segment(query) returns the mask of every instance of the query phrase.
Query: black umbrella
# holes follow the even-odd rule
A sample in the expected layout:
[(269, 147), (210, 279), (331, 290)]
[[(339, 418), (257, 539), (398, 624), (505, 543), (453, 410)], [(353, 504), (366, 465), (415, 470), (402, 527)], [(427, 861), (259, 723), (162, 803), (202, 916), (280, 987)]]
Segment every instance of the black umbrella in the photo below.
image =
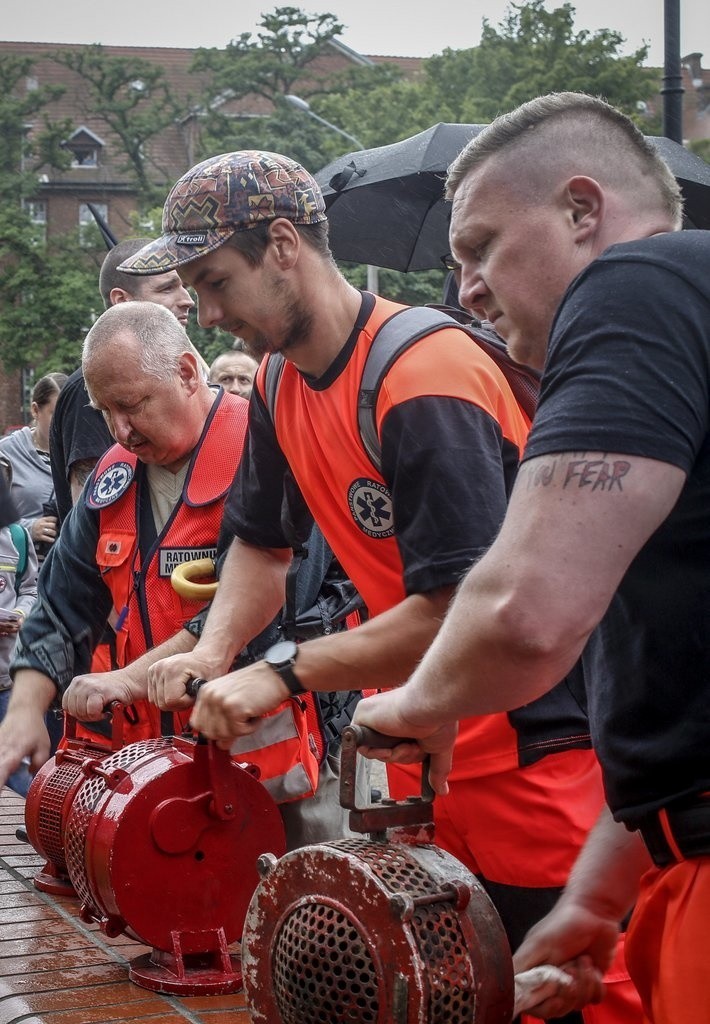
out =
[(685, 216), (689, 227), (704, 229), (710, 229), (710, 164), (678, 143), (666, 137), (646, 137), (653, 144), (673, 172), (683, 192)]
[[(403, 271), (441, 268), (441, 256), (447, 253), (450, 204), (443, 199), (444, 182), (447, 169), (465, 145), (483, 129), (486, 125), (439, 123), (424, 131), (395, 144), (351, 153), (337, 159), (315, 174), (325, 198), (330, 226), (331, 248), (336, 258)], [(693, 226), (710, 230), (710, 165), (670, 139), (649, 137), (676, 175), (685, 196), (686, 215)]]
[(412, 137), (391, 145), (355, 152), (338, 159), (315, 174), (325, 197), (330, 227), (331, 246), (336, 258), (404, 271), (441, 267), (440, 257), (448, 252), (448, 222), (451, 206), (443, 200), (444, 177), (448, 167), (468, 141), (485, 126), (440, 123)]

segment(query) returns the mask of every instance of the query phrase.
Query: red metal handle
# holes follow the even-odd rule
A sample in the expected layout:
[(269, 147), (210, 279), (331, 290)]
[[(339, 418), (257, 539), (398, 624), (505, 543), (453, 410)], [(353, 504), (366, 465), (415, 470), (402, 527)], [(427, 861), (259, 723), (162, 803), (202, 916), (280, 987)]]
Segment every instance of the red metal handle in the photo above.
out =
[[(124, 744), (124, 706), (117, 700), (104, 707), (103, 711), (104, 717), (111, 719), (111, 731), (110, 750), (115, 751), (121, 749)], [(73, 716), (65, 712), (64, 714), (65, 724), (64, 729), (66, 741), (70, 741), (70, 747), (79, 744), (83, 747), (93, 745), (106, 751), (105, 738), (102, 734), (97, 734), (95, 740), (84, 737), (77, 737), (76, 729), (78, 720)]]
[(390, 737), (367, 728), (350, 724), (344, 728), (341, 735), (340, 801), (343, 808), (350, 810), (349, 823), (351, 830), (357, 832), (381, 833), (390, 828), (423, 828), (429, 833), (425, 839), (430, 842), (433, 828), (431, 806), (435, 795), (429, 783), (429, 757), (422, 762), (421, 796), (410, 796), (404, 802), (387, 799), (380, 803), (361, 807), (356, 806), (356, 757), (359, 746), (390, 748), (408, 740)]

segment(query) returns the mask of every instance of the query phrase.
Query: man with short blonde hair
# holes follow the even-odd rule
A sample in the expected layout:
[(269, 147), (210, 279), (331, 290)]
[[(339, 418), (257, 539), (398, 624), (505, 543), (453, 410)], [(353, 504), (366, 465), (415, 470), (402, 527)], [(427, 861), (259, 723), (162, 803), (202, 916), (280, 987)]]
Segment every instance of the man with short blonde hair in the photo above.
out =
[[(636, 900), (628, 934), (627, 962), (653, 1024), (706, 1024), (710, 1017), (707, 908), (710, 903), (709, 636), (710, 494), (710, 233), (680, 230), (682, 199), (669, 171), (630, 121), (597, 98), (568, 93), (532, 100), (485, 129), (451, 166), (451, 253), (461, 262), (461, 302), (496, 325), (515, 357), (545, 368), (540, 402), (508, 511), (495, 543), (464, 580), (435, 641), (406, 686), (362, 703), (355, 719), (391, 735), (418, 738), (421, 748), (433, 752), (432, 779), (439, 792), (445, 790), (457, 718), (516, 707), (540, 697), (582, 656), (594, 743), (602, 765), (609, 808), (580, 858), (556, 910), (532, 932), (517, 954), (518, 967), (588, 955), (599, 972), (609, 965), (621, 920)], [(558, 1003), (541, 1009), (559, 1015), (568, 1006)], [(411, 744), (404, 743), (395, 756), (412, 756)]]

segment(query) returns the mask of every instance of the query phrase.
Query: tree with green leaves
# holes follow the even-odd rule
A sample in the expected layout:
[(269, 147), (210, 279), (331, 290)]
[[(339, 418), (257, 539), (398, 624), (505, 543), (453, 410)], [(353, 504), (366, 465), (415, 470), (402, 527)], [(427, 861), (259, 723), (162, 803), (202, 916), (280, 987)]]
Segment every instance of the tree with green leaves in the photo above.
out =
[[(485, 21), (481, 45), (469, 50), (448, 50), (423, 62), (419, 75), (406, 79), (395, 66), (363, 64), (334, 76), (332, 56), (343, 27), (332, 14), (310, 15), (295, 7), (278, 7), (262, 16), (257, 34), (244, 33), (222, 50), (197, 50), (192, 67), (208, 85), (195, 86), (195, 98), (171, 96), (163, 69), (140, 59), (109, 56), (100, 45), (64, 51), (54, 57), (79, 75), (84, 85), (85, 116), (102, 117), (123, 153), (139, 194), (140, 215), (163, 199), (175, 173), (153, 163), (153, 141), (188, 117), (201, 128), (201, 148), (186, 153), (185, 166), (216, 152), (242, 148), (268, 149), (288, 153), (314, 172), (356, 146), (336, 131), (289, 106), (284, 96), (294, 93), (309, 102), (314, 113), (369, 147), (393, 143), (441, 121), (484, 122), (540, 92), (572, 88), (599, 94), (635, 117), (647, 135), (661, 130), (658, 122), (645, 119), (641, 106), (659, 90), (656, 75), (642, 66), (646, 49), (620, 57), (621, 36), (609, 28), (592, 33), (574, 30), (574, 7), (568, 2), (549, 12), (539, 0), (511, 4), (497, 29)], [(0, 358), (9, 367), (31, 364), (39, 370), (77, 365), (79, 343), (100, 305), (96, 289), (97, 272), (105, 250), (97, 234), (88, 249), (79, 245), (77, 235), (40, 242), (22, 203), (36, 196), (39, 166), (65, 167), (69, 156), (60, 144), (72, 131), (67, 122), (50, 122), (43, 110), (57, 92), (46, 87), (28, 92), (23, 83), (31, 68), (31, 61), (4, 57), (0, 62), (0, 236), (3, 254), (0, 265)], [(380, 290), (389, 297), (411, 302), (438, 301), (444, 277), (440, 271), (404, 275), (389, 271), (380, 274)], [(191, 328), (195, 342), (209, 353), (223, 347), (221, 336)], [(365, 268), (345, 267), (354, 283), (365, 285)], [(30, 139), (25, 127), (34, 124)]]
[[(285, 152), (311, 169), (316, 169), (346, 150), (350, 144), (340, 135), (290, 106), (285, 97), (293, 93), (308, 102), (332, 93), (367, 88), (372, 81), (390, 82), (398, 75), (393, 69), (370, 65), (335, 74), (328, 59), (335, 55), (332, 45), (344, 28), (332, 14), (310, 15), (295, 7), (276, 7), (273, 12), (263, 14), (256, 36), (245, 32), (222, 49), (197, 49), (191, 70), (209, 75), (202, 99), (203, 155), (243, 148), (251, 148)], [(233, 112), (235, 101), (255, 98), (259, 114), (238, 115)], [(337, 126), (349, 132), (351, 126), (346, 121)], [(366, 138), (365, 145), (375, 144)]]
[[(579, 91), (598, 95), (636, 119), (640, 119), (640, 106), (659, 90), (657, 74), (641, 65), (648, 53), (645, 45), (628, 56), (621, 56), (619, 51), (625, 39), (620, 33), (610, 29), (576, 32), (574, 28), (575, 7), (569, 2), (551, 11), (546, 10), (543, 0), (529, 0), (523, 3), (511, 3), (497, 29), (484, 19), (480, 45), (470, 50), (446, 51), (426, 61), (426, 81), (455, 120), (467, 123), (484, 123), (538, 95), (556, 91)], [(653, 133), (647, 120), (643, 126), (647, 134)]]
[(485, 18), (481, 42), (477, 47), (459, 50), (447, 49), (423, 62), (421, 75), (416, 78), (382, 85), (369, 83), (344, 91), (340, 90), (314, 100), (313, 109), (335, 123), (345, 123), (358, 138), (363, 138), (368, 146), (388, 144), (425, 129), (437, 122), (486, 123), (498, 115), (537, 95), (552, 91), (567, 90), (597, 93), (635, 118), (647, 134), (654, 134), (659, 126), (641, 113), (641, 105), (658, 92), (658, 74), (642, 66), (648, 51), (644, 46), (628, 56), (619, 55), (624, 38), (615, 30), (574, 31), (574, 5), (566, 3), (549, 12), (541, 0), (529, 0), (523, 3), (511, 3), (500, 25), (496, 29)]
[(0, 136), (4, 139), (0, 152), (0, 254), (0, 360), (6, 369), (33, 368), (39, 373), (76, 366), (82, 330), (89, 323), (92, 298), (89, 281), (96, 290), (96, 271), (90, 250), (82, 249), (68, 238), (47, 245), (33, 223), (27, 205), (37, 196), (37, 173), (40, 167), (65, 168), (70, 158), (60, 145), (69, 132), (69, 122), (48, 120), (45, 107), (62, 94), (59, 86), (42, 86), (28, 91), (24, 86), (33, 69), (30, 58), (0, 57)]
[[(313, 100), (314, 110), (335, 123), (347, 123), (350, 130), (370, 146), (388, 144), (410, 136), (438, 122), (487, 123), (496, 116), (541, 93), (563, 90), (597, 93), (632, 116), (647, 135), (659, 132), (659, 122), (644, 115), (645, 102), (658, 91), (657, 74), (642, 66), (648, 50), (643, 46), (629, 56), (618, 55), (624, 40), (620, 34), (607, 28), (594, 33), (574, 30), (575, 8), (568, 2), (549, 12), (541, 0), (529, 0), (523, 3), (511, 3), (497, 30), (485, 20), (480, 46), (464, 50), (448, 50), (423, 62), (423, 74), (415, 79), (389, 84), (355, 88)], [(391, 276), (393, 272), (381, 273), (381, 291), (390, 297), (412, 302), (408, 280), (421, 274)], [(442, 275), (431, 270), (416, 291), (428, 295), (426, 301), (439, 301)]]
[(327, 90), (333, 77), (317, 67), (316, 60), (328, 52), (328, 44), (343, 32), (343, 27), (332, 14), (309, 15), (296, 7), (277, 7), (273, 12), (262, 14), (255, 40), (251, 33), (243, 33), (223, 49), (197, 49), (193, 63), (193, 71), (212, 71), (212, 79), (209, 92), (213, 102), (226, 96), (234, 98), (256, 95), (270, 101), (279, 96), (292, 92), (304, 78), (308, 81), (309, 94)]
[(705, 162), (710, 163), (710, 139), (699, 139), (695, 140), (691, 140), (688, 146), (689, 150), (702, 158)]
[[(36, 186), (35, 173), (44, 163), (56, 167), (67, 166), (67, 157), (60, 147), (70, 122), (51, 122), (44, 113), (44, 108), (63, 94), (62, 86), (43, 85), (33, 89), (23, 88), (31, 74), (32, 62), (30, 58), (4, 54), (0, 59), (0, 136), (3, 141), (0, 151), (0, 201), (3, 203), (26, 199), (34, 193)], [(40, 128), (29, 135), (38, 117), (41, 123)]]
[(140, 58), (110, 56), (100, 44), (56, 53), (53, 59), (78, 75), (86, 86), (83, 102), (86, 114), (100, 118), (117, 138), (124, 158), (123, 169), (130, 173), (137, 187), (140, 205), (148, 207), (164, 196), (171, 177), (170, 171), (156, 163), (151, 144), (165, 129), (176, 124), (180, 116), (185, 114), (189, 99), (181, 103), (173, 96), (163, 68)]

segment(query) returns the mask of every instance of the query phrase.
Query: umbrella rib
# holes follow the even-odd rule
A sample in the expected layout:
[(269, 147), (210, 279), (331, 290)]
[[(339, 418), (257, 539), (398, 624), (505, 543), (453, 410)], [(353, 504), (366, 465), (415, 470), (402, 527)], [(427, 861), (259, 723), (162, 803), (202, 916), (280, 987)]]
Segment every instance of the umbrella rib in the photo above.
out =
[[(415, 236), (413, 244), (409, 252), (405, 269), (405, 272), (407, 272), (412, 261), (420, 237), (421, 231)], [(422, 219), (422, 226), (425, 222), (429, 214), (441, 197), (440, 196), (429, 201), (424, 217)], [(439, 255), (445, 255), (443, 253)]]

